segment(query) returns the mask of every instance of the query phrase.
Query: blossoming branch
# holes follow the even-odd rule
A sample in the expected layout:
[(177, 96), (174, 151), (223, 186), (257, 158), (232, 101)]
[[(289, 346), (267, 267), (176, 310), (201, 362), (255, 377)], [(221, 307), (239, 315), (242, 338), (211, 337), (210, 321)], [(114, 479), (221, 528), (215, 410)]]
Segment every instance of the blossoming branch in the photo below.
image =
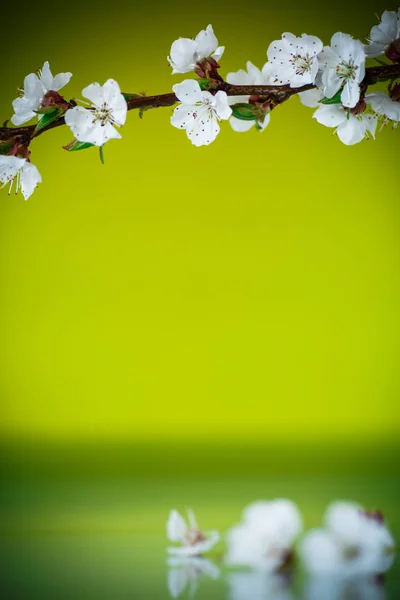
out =
[[(235, 132), (245, 132), (253, 128), (262, 131), (268, 126), (272, 110), (296, 94), (305, 106), (316, 108), (313, 117), (324, 126), (333, 128), (342, 143), (352, 145), (375, 135), (378, 124), (397, 126), (400, 119), (400, 37), (400, 8), (396, 11), (385, 11), (379, 23), (373, 27), (365, 44), (346, 33), (336, 32), (327, 46), (316, 36), (303, 34), (299, 37), (291, 33), (284, 33), (280, 40), (271, 42), (266, 53), (268, 60), (261, 69), (247, 61), (246, 70), (229, 73), (223, 78), (219, 71), (225, 47), (219, 45), (211, 24), (193, 39), (182, 38), (173, 42), (168, 59), (173, 75), (192, 73), (198, 78), (186, 79), (172, 86), (172, 92), (154, 96), (123, 93), (115, 80), (109, 79), (102, 85), (93, 82), (81, 91), (85, 100), (67, 99), (59, 93), (70, 81), (72, 73), (61, 73), (53, 77), (47, 61), (40, 72), (29, 74), (13, 103), (12, 128), (7, 122), (0, 129), (0, 182), (11, 191), (20, 189), (25, 199), (29, 198), (41, 180), (40, 172), (31, 162), (30, 143), (46, 131), (67, 124), (74, 138), (63, 147), (68, 151), (77, 151), (96, 146), (100, 148), (100, 158), (104, 163), (104, 146), (109, 140), (122, 138), (119, 130), (125, 123), (128, 110), (139, 109), (139, 115), (152, 108), (176, 106), (170, 120), (174, 127), (185, 131), (194, 146), (210, 145), (220, 133), (220, 121), (228, 121)], [(369, 91), (370, 86), (383, 82), (388, 85), (386, 91)], [(367, 59), (375, 59), (379, 66), (366, 66)], [(25, 125), (32, 120), (37, 123)]]

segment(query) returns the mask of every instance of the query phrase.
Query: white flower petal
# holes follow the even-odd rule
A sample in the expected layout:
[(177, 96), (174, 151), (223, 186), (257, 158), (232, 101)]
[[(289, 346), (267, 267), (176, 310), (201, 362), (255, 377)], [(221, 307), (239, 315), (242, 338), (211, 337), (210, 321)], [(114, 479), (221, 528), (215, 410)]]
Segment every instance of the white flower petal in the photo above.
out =
[(228, 120), (232, 113), (232, 110), (228, 102), (228, 98), (226, 92), (222, 91), (218, 91), (215, 96), (215, 104), (218, 118), (222, 120)]
[(73, 108), (68, 110), (65, 115), (65, 122), (71, 129), (74, 135), (78, 134), (82, 131), (83, 132), (91, 128), (93, 124), (93, 113), (89, 110), (79, 106)]
[(178, 556), (183, 557), (192, 557), (199, 556), (207, 552), (213, 548), (219, 540), (221, 538), (217, 532), (213, 532), (208, 539), (202, 541), (192, 545), (174, 546), (168, 547), (167, 550), (170, 555)]
[(104, 92), (103, 87), (99, 83), (95, 82), (86, 87), (82, 91), (82, 95), (93, 103), (93, 105), (98, 107), (102, 105), (104, 101)]
[(346, 113), (340, 105), (321, 105), (313, 115), (313, 119), (314, 118), (321, 124), (328, 127), (336, 127), (342, 123), (346, 118)]
[(173, 42), (168, 60), (173, 69), (173, 74), (190, 72), (194, 69), (196, 58), (196, 41), (186, 38), (181, 38)]
[(39, 101), (43, 96), (44, 92), (43, 91), (43, 87), (41, 83), (36, 74), (32, 73), (25, 77), (24, 82), (24, 95), (27, 99), (31, 99), (35, 98)]
[(197, 35), (195, 40), (196, 44), (196, 49), (198, 53), (201, 58), (205, 58), (209, 56), (217, 49), (218, 45), (218, 41), (213, 31), (212, 25), (208, 25), (206, 29), (207, 30), (203, 30)]
[(341, 95), (341, 101), (343, 106), (351, 108), (355, 107), (358, 102), (360, 98), (360, 87), (358, 81), (348, 80), (343, 89)]
[(230, 124), (232, 128), (235, 132), (246, 132), (250, 130), (255, 124), (255, 121), (252, 121), (242, 120), (232, 116), (230, 119)]
[(25, 159), (19, 158), (14, 156), (0, 155), (0, 182), (5, 184), (11, 181), (23, 167), (26, 161)]
[(302, 104), (307, 107), (313, 108), (317, 108), (320, 104), (320, 100), (324, 97), (323, 91), (319, 88), (315, 88), (304, 92), (300, 92), (298, 95)]
[(324, 88), (324, 95), (328, 98), (332, 98), (340, 89), (342, 84), (342, 80), (339, 76), (334, 69), (326, 69), (322, 75), (322, 81)]
[(322, 530), (311, 530), (304, 538), (300, 547), (300, 555), (307, 571), (314, 573), (327, 573), (334, 572), (342, 568), (342, 556), (340, 546), (334, 536), (330, 532)]
[(377, 26), (372, 27), (370, 35), (371, 42), (380, 43), (383, 47), (387, 46), (398, 37), (399, 33), (399, 19), (398, 14), (394, 11), (384, 11), (381, 18), (381, 22)]
[(215, 140), (220, 130), (220, 127), (216, 118), (214, 117), (210, 117), (205, 111), (201, 112), (199, 111), (197, 118), (192, 121), (186, 129), (188, 137), (195, 146), (209, 145), (211, 143)]
[(203, 97), (200, 87), (197, 81), (191, 79), (187, 79), (180, 83), (173, 86), (173, 91), (177, 97), (182, 103), (187, 104), (195, 104), (202, 101)]
[(168, 571), (168, 588), (170, 593), (173, 598), (178, 598), (188, 585), (189, 580), (189, 576), (184, 568), (173, 568)]
[(103, 95), (104, 101), (112, 111), (113, 118), (116, 123), (121, 126), (125, 123), (127, 115), (127, 103), (125, 99), (120, 90), (118, 83), (112, 79), (108, 79), (103, 86)]
[(211, 56), (217, 61), (215, 62), (219, 62), (223, 55), (225, 50), (225, 47), (223, 46), (219, 46)]
[(344, 541), (348, 545), (357, 545), (361, 539), (364, 521), (361, 517), (362, 507), (356, 503), (344, 501), (338, 501), (329, 505), (324, 516), (324, 522), (326, 527), (340, 539)]
[(68, 73), (60, 73), (56, 75), (53, 79), (50, 89), (54, 91), (58, 91), (68, 84), (72, 76), (72, 73), (66, 72)]
[(38, 115), (31, 110), (30, 106), (24, 106), (24, 102), (18, 103), (19, 100), (23, 101), (23, 98), (19, 99), (14, 100), (13, 105), (15, 112), (15, 114), (11, 117), (11, 121), (15, 126), (19, 126), (26, 123)]
[(50, 69), (49, 63), (47, 60), (44, 64), (40, 74), (40, 81), (42, 84), (45, 92), (49, 91), (51, 88), (52, 90), (51, 85), (53, 81), (53, 76)]
[(182, 516), (175, 509), (170, 512), (169, 518), (167, 522), (167, 536), (170, 541), (175, 542), (183, 542), (187, 531), (187, 527), (185, 522)]
[(170, 119), (171, 124), (175, 127), (181, 129), (186, 129), (194, 118), (194, 114), (195, 114), (197, 110), (197, 106), (181, 104), (175, 108), (173, 114)]
[(41, 176), (38, 170), (35, 166), (30, 163), (26, 161), (23, 166), (21, 171), (20, 180), (21, 190), (25, 200), (27, 200), (31, 196), (38, 184), (42, 182)]
[(400, 102), (395, 101), (390, 98), (386, 93), (380, 92), (375, 92), (365, 96), (365, 102), (371, 106), (375, 113), (385, 116), (386, 118), (395, 122), (400, 122)]

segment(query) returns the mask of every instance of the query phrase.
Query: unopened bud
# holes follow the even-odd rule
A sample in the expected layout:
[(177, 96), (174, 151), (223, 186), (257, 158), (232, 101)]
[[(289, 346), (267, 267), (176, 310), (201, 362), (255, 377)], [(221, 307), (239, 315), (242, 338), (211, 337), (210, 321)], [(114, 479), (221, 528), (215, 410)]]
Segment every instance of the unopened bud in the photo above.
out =
[(45, 95), (42, 101), (42, 108), (48, 108), (52, 107), (56, 108), (60, 107), (66, 110), (70, 107), (68, 103), (63, 96), (61, 96), (57, 91), (49, 90)]
[(390, 44), (388, 48), (385, 53), (387, 58), (388, 58), (393, 62), (400, 62), (400, 38)]
[(221, 67), (218, 62), (211, 56), (203, 59), (197, 62), (194, 70), (197, 75), (201, 78), (209, 78), (210, 76), (217, 75), (218, 77), (217, 69)]
[(233, 116), (241, 120), (245, 120), (249, 121), (258, 120), (264, 116), (262, 111), (260, 105), (245, 103), (236, 103), (231, 106)]

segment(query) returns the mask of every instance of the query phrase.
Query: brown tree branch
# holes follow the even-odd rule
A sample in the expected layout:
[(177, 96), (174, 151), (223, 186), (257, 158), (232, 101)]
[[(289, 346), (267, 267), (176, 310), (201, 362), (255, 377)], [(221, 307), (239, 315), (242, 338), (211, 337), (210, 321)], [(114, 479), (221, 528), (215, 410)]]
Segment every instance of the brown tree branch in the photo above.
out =
[[(217, 89), (225, 91), (228, 96), (259, 96), (272, 101), (272, 107), (282, 104), (294, 95), (317, 87), (312, 84), (305, 85), (299, 88), (292, 88), (288, 85), (234, 85), (221, 80), (218, 84)], [(161, 95), (149, 96), (123, 94), (127, 98), (128, 110), (146, 110), (151, 108), (166, 107), (172, 106), (179, 101), (173, 92)], [(366, 91), (368, 87), (382, 80), (400, 78), (400, 64), (389, 64), (375, 67), (368, 67), (361, 85), (362, 94)], [(28, 144), (32, 140), (36, 125), (17, 127), (0, 127), (0, 141), (14, 140), (21, 144)], [(65, 124), (64, 118), (61, 117), (38, 132), (35, 137), (47, 131)]]

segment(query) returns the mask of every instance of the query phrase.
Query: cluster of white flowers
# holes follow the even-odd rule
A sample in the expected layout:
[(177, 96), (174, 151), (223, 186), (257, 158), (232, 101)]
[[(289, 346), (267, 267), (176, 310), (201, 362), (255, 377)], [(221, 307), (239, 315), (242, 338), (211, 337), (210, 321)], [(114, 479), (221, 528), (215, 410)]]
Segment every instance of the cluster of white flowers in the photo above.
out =
[[(254, 128), (262, 132), (270, 122), (270, 110), (296, 93), (303, 104), (317, 109), (313, 116), (320, 123), (335, 130), (339, 139), (348, 146), (375, 135), (378, 123), (396, 128), (400, 120), (400, 76), (396, 69), (386, 91), (367, 92), (367, 85), (363, 82), (366, 72), (366, 59), (383, 56), (388, 67), (392, 64), (400, 64), (400, 8), (396, 11), (385, 11), (378, 25), (373, 27), (365, 44), (346, 33), (335, 32), (328, 47), (316, 36), (304, 34), (297, 36), (288, 32), (283, 34), (280, 40), (273, 41), (266, 50), (267, 61), (261, 69), (247, 61), (247, 69), (228, 73), (225, 82), (218, 72), (225, 47), (219, 45), (211, 24), (197, 35), (195, 39), (181, 38), (173, 42), (168, 59), (173, 74), (195, 73), (200, 79), (187, 79), (173, 86), (172, 104), (176, 100), (178, 104), (171, 117), (171, 125), (185, 131), (194, 146), (207, 146), (215, 140), (220, 131), (220, 121), (229, 120), (233, 131), (244, 132)], [(100, 155), (103, 161), (103, 146), (107, 141), (121, 137), (118, 130), (126, 121), (129, 95), (124, 95), (116, 81), (110, 78), (102, 85), (93, 82), (82, 90), (82, 96), (87, 100), (65, 100), (59, 93), (72, 77), (72, 73), (61, 73), (53, 77), (47, 60), (40, 71), (27, 76), (18, 97), (13, 102), (12, 124), (18, 127), (35, 118), (33, 133), (13, 137), (11, 127), (9, 138), (0, 142), (0, 182), (16, 192), (20, 189), (27, 200), (41, 181), (40, 173), (30, 162), (29, 144), (36, 135), (50, 126), (66, 122), (75, 138), (64, 148), (69, 151), (80, 150), (92, 146), (100, 147)], [(282, 90), (286, 93), (281, 101), (278, 97)], [(166, 105), (171, 105), (171, 93), (169, 99)], [(148, 101), (146, 108), (153, 105)]]
[[(377, 576), (386, 572), (393, 564), (395, 557), (395, 543), (381, 512), (368, 512), (361, 506), (352, 502), (338, 501), (329, 505), (324, 516), (323, 528), (311, 530), (305, 533), (297, 544), (303, 530), (302, 518), (299, 509), (292, 501), (285, 499), (255, 502), (244, 509), (241, 522), (230, 529), (225, 536), (226, 546), (224, 565), (237, 569), (229, 575), (232, 599), (249, 598), (288, 598), (291, 594), (287, 579), (281, 575), (289, 572), (294, 561), (296, 546), (301, 563), (310, 576), (310, 597), (321, 598), (329, 597), (340, 598), (343, 590), (365, 588), (369, 590), (368, 598), (374, 598), (371, 590)], [(200, 578), (203, 574), (217, 580), (221, 569), (203, 555), (213, 550), (221, 538), (217, 531), (202, 532), (192, 511), (188, 510), (188, 522), (174, 509), (170, 514), (167, 523), (167, 537), (174, 545), (167, 547), (168, 554), (173, 556), (168, 559), (168, 584), (171, 595), (177, 598), (188, 585), (194, 591)], [(247, 571), (236, 571), (244, 567)], [(327, 594), (327, 587), (332, 594)]]
[[(91, 102), (84, 102), (85, 107), (68, 104), (58, 93), (71, 79), (72, 73), (61, 73), (53, 77), (47, 60), (38, 74), (32, 73), (27, 76), (24, 81), (24, 88), (20, 90), (20, 96), (12, 102), (14, 112), (10, 122), (18, 126), (28, 122), (34, 118), (38, 118), (38, 130), (41, 122), (53, 111), (54, 119), (64, 115), (65, 122), (70, 128), (74, 136), (74, 140), (70, 145), (77, 143), (102, 147), (108, 140), (121, 137), (115, 126), (120, 127), (125, 123), (127, 112), (127, 103), (116, 81), (110, 79), (102, 86), (96, 82), (83, 89), (82, 95)], [(9, 184), (9, 194), (14, 188), (13, 184), (16, 180), (15, 193), (20, 189), (26, 201), (42, 180), (39, 171), (29, 160), (30, 151), (22, 144), (11, 144), (10, 153), (6, 155), (0, 154), (0, 181), (4, 186)], [(47, 118), (46, 123), (52, 122)]]
[[(380, 24), (372, 28), (369, 43), (365, 45), (348, 34), (340, 32), (333, 35), (329, 46), (324, 46), (322, 41), (317, 37), (305, 34), (298, 37), (288, 32), (283, 34), (281, 40), (273, 41), (266, 52), (268, 60), (261, 70), (248, 61), (247, 69), (227, 74), (226, 81), (234, 85), (273, 86), (288, 86), (294, 89), (309, 85), (314, 87), (308, 91), (300, 92), (301, 101), (307, 106), (319, 107), (314, 116), (318, 122), (328, 127), (334, 127), (339, 138), (345, 145), (352, 145), (370, 137), (374, 137), (379, 119), (383, 124), (390, 123), (396, 127), (400, 119), (400, 93), (391, 89), (388, 94), (381, 92), (364, 95), (361, 85), (365, 75), (365, 59), (386, 53), (395, 62), (400, 61), (400, 8), (397, 12), (384, 11)], [(218, 121), (229, 117), (227, 104), (233, 109), (230, 121), (232, 128), (239, 132), (246, 132), (254, 126), (261, 131), (270, 123), (270, 104), (263, 102), (263, 97), (236, 96), (220, 97), (219, 106), (208, 110), (210, 128), (214, 135), (210, 136), (207, 129), (200, 127), (197, 121), (203, 119), (191, 106), (190, 119), (180, 118), (186, 107), (186, 101), (179, 93), (179, 84), (173, 88), (182, 106), (177, 107), (171, 121), (174, 126), (185, 129), (194, 145), (208, 145), (219, 133)], [(172, 44), (169, 60), (174, 73), (198, 72), (198, 67), (214, 50), (219, 60), (223, 49), (219, 47), (211, 25), (199, 33), (195, 40), (179, 39)], [(254, 109), (253, 114), (239, 109), (235, 110), (235, 105), (250, 102), (259, 107), (259, 113)], [(189, 79), (184, 84), (189, 88)]]

